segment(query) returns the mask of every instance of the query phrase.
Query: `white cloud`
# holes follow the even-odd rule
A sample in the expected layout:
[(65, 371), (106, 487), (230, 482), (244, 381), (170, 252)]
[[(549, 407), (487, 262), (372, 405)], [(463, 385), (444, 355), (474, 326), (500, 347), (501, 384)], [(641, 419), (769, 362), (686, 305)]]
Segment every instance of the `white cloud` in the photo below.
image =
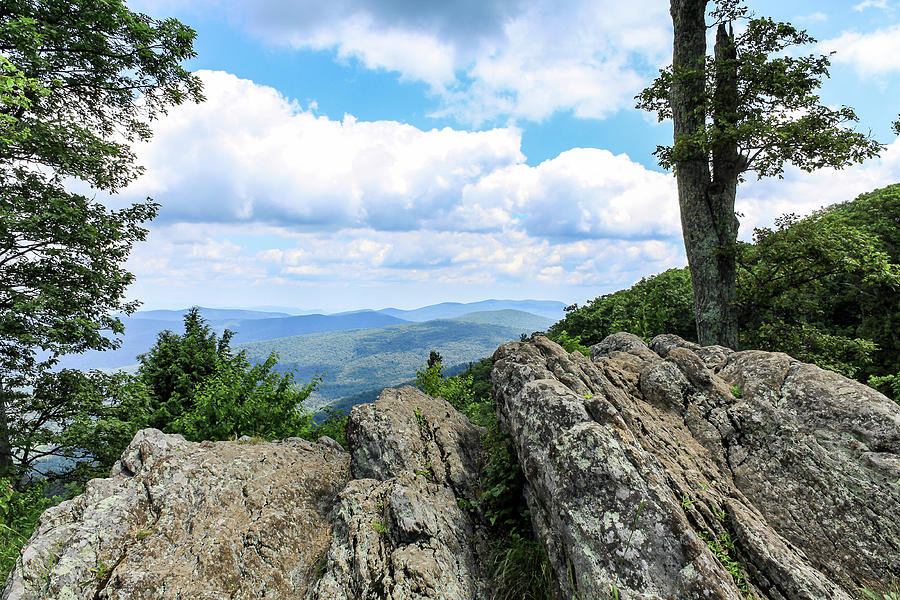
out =
[(888, 9), (887, 0), (865, 0), (858, 4), (853, 7), (855, 11), (862, 11), (868, 8)]
[(369, 228), (378, 231), (407, 231), (424, 229), (477, 232), (519, 230), (536, 237), (558, 240), (582, 238), (628, 239), (678, 236), (678, 222), (673, 177), (646, 169), (624, 156), (597, 149), (573, 149), (532, 168), (524, 163), (519, 130), (510, 128), (471, 132), (448, 129), (426, 131), (392, 121), (362, 122), (348, 115), (338, 122), (306, 111), (270, 88), (220, 72), (201, 72), (208, 102), (176, 107), (156, 125), (154, 140), (135, 149), (147, 172), (129, 187), (122, 197), (132, 202), (151, 195), (163, 204), (159, 220), (169, 222), (259, 223), (305, 231)]
[[(666, 3), (655, 0), (598, 3), (590, 0), (451, 0), (447, 2), (347, 0), (253, 0), (198, 0), (195, 12), (216, 10), (228, 15), (236, 26), (249, 31), (268, 44), (335, 52), (340, 59), (356, 59), (367, 68), (397, 72), (402, 80), (423, 81), (442, 103), (437, 115), (450, 115), (477, 125), (500, 118), (542, 120), (557, 111), (573, 111), (578, 117), (604, 117), (619, 110), (633, 108), (633, 98), (657, 69), (671, 59), (671, 26)], [(176, 0), (140, 0), (136, 7), (158, 14), (179, 4)]]
[(862, 76), (869, 76), (900, 71), (900, 61), (896, 60), (900, 52), (900, 23), (887, 28), (864, 34), (853, 32), (846, 32), (837, 38), (823, 41), (820, 45), (825, 52), (836, 52), (833, 58), (833, 62), (850, 63)]
[[(225, 73), (205, 72), (207, 103), (176, 107), (156, 124), (153, 142), (135, 147), (148, 172), (125, 191), (120, 201), (136, 201), (149, 194), (163, 205), (160, 218), (153, 223), (149, 243), (138, 245), (129, 266), (138, 277), (136, 297), (158, 297), (163, 289), (172, 302), (216, 304), (204, 292), (232, 298), (231, 302), (348, 308), (396, 304), (413, 296), (420, 305), (432, 300), (464, 299), (462, 290), (480, 290), (479, 294), (545, 297), (578, 300), (633, 284), (642, 276), (684, 264), (674, 177), (647, 169), (624, 156), (593, 148), (575, 148), (533, 167), (524, 163), (519, 130), (508, 128), (476, 133), (449, 129), (426, 131), (395, 122), (361, 122), (348, 115), (339, 121), (317, 116), (267, 88)], [(900, 180), (900, 141), (895, 141), (881, 159), (841, 171), (826, 170), (811, 174), (788, 168), (784, 180), (751, 181), (739, 188), (738, 209), (743, 214), (742, 238), (786, 212), (803, 213)]]
[(674, 179), (602, 149), (575, 148), (536, 166), (526, 165), (520, 150), (520, 131), (511, 128), (473, 133), (448, 129), (424, 131), (397, 122), (361, 122), (348, 115), (338, 122), (311, 113), (267, 87), (221, 72), (201, 72), (208, 102), (175, 107), (156, 124), (153, 141), (134, 147), (147, 172), (113, 202), (133, 202), (149, 195), (163, 205), (148, 242), (137, 247), (130, 266), (140, 281), (135, 293), (157, 295), (162, 288), (174, 299), (180, 290), (217, 290), (217, 294), (253, 294), (255, 289), (280, 289), (287, 295), (316, 282), (321, 285), (446, 286), (481, 285), (499, 289), (516, 285), (605, 287), (629, 285), (646, 273), (683, 263)]

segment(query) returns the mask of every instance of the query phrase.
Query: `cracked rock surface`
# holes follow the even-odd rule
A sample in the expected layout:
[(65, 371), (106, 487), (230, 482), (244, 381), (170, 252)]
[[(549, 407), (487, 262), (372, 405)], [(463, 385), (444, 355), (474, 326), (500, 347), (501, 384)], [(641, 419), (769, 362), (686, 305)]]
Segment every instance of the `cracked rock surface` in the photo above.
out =
[(615, 591), (622, 600), (681, 599), (742, 599), (751, 594), (760, 600), (846, 599), (859, 597), (861, 586), (883, 591), (900, 569), (900, 406), (868, 387), (782, 354), (698, 346), (674, 336), (657, 336), (649, 346), (635, 336), (623, 333), (611, 336), (591, 349), (591, 358), (569, 352), (543, 337), (507, 344), (496, 350), (492, 377), (500, 424), (512, 435), (527, 482), (526, 493), (535, 530), (548, 549), (562, 598), (610, 598)]
[(292, 439), (277, 443), (229, 442), (188, 443), (181, 437), (146, 428), (138, 433), (112, 471), (110, 478), (90, 481), (84, 494), (47, 510), (7, 581), (2, 598), (6, 600), (220, 599), (290, 598), (302, 596), (316, 576), (316, 562), (326, 553), (332, 533), (327, 516), (349, 477), (349, 455), (331, 445)]
[(487, 600), (489, 586), (481, 568), (486, 556), (487, 544), (474, 516), (463, 507), (474, 501), (478, 486), (479, 440), (484, 430), (473, 425), (443, 399), (430, 397), (415, 388), (385, 389), (375, 403), (355, 406), (348, 417), (347, 437), (351, 452), (351, 472), (354, 480), (346, 487), (334, 512), (334, 532), (323, 577), (315, 583), (308, 597), (312, 600), (409, 600), (414, 599)]
[(225, 599), (486, 600), (487, 581), (480, 569), (488, 545), (471, 510), (478, 487), (481, 428), (472, 425), (448, 403), (408, 387), (385, 390), (376, 403), (354, 407), (348, 419), (349, 454), (328, 437), (314, 444), (297, 438), (274, 443), (251, 440), (195, 443), (149, 428), (138, 433), (107, 478), (89, 481), (85, 494), (46, 511), (6, 584), (2, 600), (214, 600)]

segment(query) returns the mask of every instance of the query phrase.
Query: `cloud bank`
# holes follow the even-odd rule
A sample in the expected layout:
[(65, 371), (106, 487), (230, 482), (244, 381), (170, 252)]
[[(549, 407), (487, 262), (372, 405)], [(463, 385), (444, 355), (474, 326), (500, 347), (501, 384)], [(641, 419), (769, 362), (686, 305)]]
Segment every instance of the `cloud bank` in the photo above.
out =
[[(387, 286), (400, 296), (425, 287), (434, 290), (435, 300), (458, 297), (464, 285), (501, 292), (527, 286), (537, 296), (584, 300), (584, 288), (611, 290), (632, 284), (642, 276), (684, 264), (675, 181), (672, 175), (650, 170), (625, 156), (594, 148), (574, 148), (536, 166), (525, 165), (519, 130), (510, 127), (478, 132), (443, 129), (423, 130), (393, 121), (361, 122), (349, 115), (334, 121), (281, 96), (276, 90), (221, 72), (201, 72), (208, 102), (177, 107), (156, 125), (153, 141), (134, 148), (147, 171), (114, 202), (132, 202), (151, 196), (163, 205), (148, 243), (137, 248), (130, 266), (139, 278), (138, 294), (164, 286), (177, 298), (177, 290), (217, 289), (243, 295), (280, 290), (287, 296), (303, 292), (297, 305), (318, 305), (338, 293), (348, 308), (378, 305), (367, 290)], [(748, 239), (754, 226), (768, 225), (783, 212), (805, 213), (900, 179), (900, 142), (895, 142), (878, 161), (843, 171), (822, 171), (811, 175), (788, 169), (783, 180), (750, 181), (739, 189), (738, 210), (744, 214), (742, 236)], [(265, 296), (256, 302), (271, 304), (273, 299)]]

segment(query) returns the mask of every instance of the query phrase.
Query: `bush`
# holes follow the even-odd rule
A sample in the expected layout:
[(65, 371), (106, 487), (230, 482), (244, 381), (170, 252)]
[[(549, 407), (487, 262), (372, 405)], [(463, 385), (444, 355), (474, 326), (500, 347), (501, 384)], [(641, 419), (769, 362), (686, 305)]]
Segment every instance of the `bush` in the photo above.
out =
[(32, 485), (21, 491), (15, 489), (9, 479), (0, 479), (0, 576), (4, 582), (19, 556), (20, 549), (30, 537), (37, 525), (41, 513), (53, 502), (43, 496), (43, 487), (39, 485)]
[(225, 440), (247, 435), (271, 440), (299, 436), (311, 427), (312, 415), (302, 404), (317, 387), (320, 380), (314, 378), (312, 382), (302, 387), (295, 384), (293, 374), (280, 374), (273, 371), (278, 356), (273, 354), (263, 363), (252, 365), (242, 353), (219, 364), (214, 375), (199, 384), (192, 397), (193, 408), (170, 424), (169, 429), (191, 440)]
[(550, 333), (549, 338), (564, 348), (568, 352), (579, 352), (588, 357), (590, 356), (590, 352), (589, 348), (581, 343), (581, 338), (579, 335), (569, 336), (568, 332), (564, 329), (556, 333)]
[(569, 335), (580, 339), (580, 343), (588, 347), (600, 342), (609, 335), (623, 331), (635, 334), (648, 341), (657, 334), (673, 333), (692, 341), (696, 341), (696, 327), (693, 315), (692, 290), (688, 268), (670, 270), (642, 279), (631, 288), (598, 297), (583, 307), (573, 305), (566, 308), (566, 316), (550, 328), (547, 336), (554, 340), (565, 330)]

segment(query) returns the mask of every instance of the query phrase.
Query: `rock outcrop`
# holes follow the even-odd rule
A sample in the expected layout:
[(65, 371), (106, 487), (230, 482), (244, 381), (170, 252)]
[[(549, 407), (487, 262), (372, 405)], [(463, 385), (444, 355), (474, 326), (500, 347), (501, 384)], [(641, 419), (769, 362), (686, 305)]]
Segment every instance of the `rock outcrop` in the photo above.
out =
[(444, 400), (432, 398), (411, 387), (385, 390), (375, 403), (353, 407), (348, 421), (347, 437), (351, 452), (351, 474), (355, 479), (345, 489), (334, 514), (334, 534), (323, 577), (314, 584), (309, 597), (313, 600), (406, 599), (478, 600), (489, 598), (487, 577), (481, 570), (486, 542), (472, 514), (462, 508), (475, 501), (481, 431)]
[(352, 445), (352, 456), (327, 437), (315, 444), (295, 438), (274, 444), (250, 439), (235, 442), (195, 443), (151, 429), (140, 431), (107, 478), (90, 481), (85, 494), (46, 511), (3, 590), (3, 600), (141, 600), (299, 598), (329, 600), (367, 598), (394, 600), (421, 598), (472, 600), (487, 598), (486, 578), (480, 571), (485, 540), (470, 512), (460, 508), (475, 502), (481, 432), (446, 402), (409, 387), (384, 391), (377, 402), (352, 409), (347, 432)]
[[(567, 352), (545, 338), (507, 344), (496, 350), (493, 380), (499, 422), (512, 438), (526, 480), (525, 493), (536, 535), (547, 549), (557, 583), (557, 600), (747, 600), (847, 600), (861, 597), (860, 587), (883, 590), (900, 571), (900, 407), (871, 389), (783, 354), (698, 347), (673, 336), (657, 336), (649, 346), (635, 336), (617, 333), (591, 349), (591, 358)], [(83, 495), (46, 511), (5, 586), (2, 600), (222, 599), (393, 600), (489, 600), (493, 591), (487, 566), (490, 543), (477, 513), (483, 432), (445, 402), (408, 387), (384, 391), (375, 403), (353, 407), (347, 424), (348, 453), (331, 439), (195, 443), (151, 429), (139, 432), (107, 479), (91, 481)]]
[(47, 510), (10, 576), (3, 593), (3, 600), (151, 600), (185, 598), (201, 599), (295, 597), (304, 593), (317, 576), (317, 560), (326, 553), (332, 533), (328, 515), (349, 477), (349, 456), (329, 446), (292, 438), (279, 443), (258, 443), (254, 440), (194, 443), (149, 428), (138, 433), (108, 478), (90, 481), (84, 494)]
[(858, 598), (860, 587), (883, 590), (900, 570), (900, 407), (868, 387), (781, 354), (696, 346), (673, 336), (658, 336), (649, 346), (632, 334), (616, 334), (591, 349), (591, 360), (538, 336), (530, 343), (511, 342), (496, 351), (493, 381), (499, 417), (513, 437), (527, 481), (526, 494), (536, 532), (548, 548), (562, 598), (676, 599), (803, 599), (816, 600)]

